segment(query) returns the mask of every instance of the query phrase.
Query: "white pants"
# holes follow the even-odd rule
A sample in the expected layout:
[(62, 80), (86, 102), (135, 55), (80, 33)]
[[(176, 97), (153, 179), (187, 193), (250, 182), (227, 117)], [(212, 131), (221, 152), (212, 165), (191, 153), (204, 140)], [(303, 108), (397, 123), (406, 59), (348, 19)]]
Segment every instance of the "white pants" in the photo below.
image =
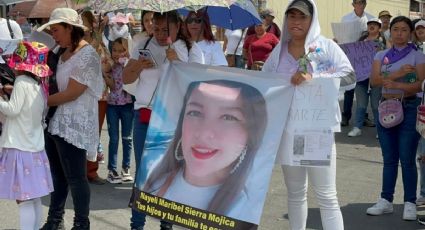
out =
[(334, 147), (331, 161), (331, 165), (329, 168), (305, 167), (282, 165), (284, 178), (288, 193), (288, 207), (289, 221), (291, 230), (304, 230), (306, 227), (307, 216), (308, 212), (307, 196), (308, 176), (319, 205), (320, 209), (322, 224), (324, 230), (344, 230), (343, 220), (337, 198), (336, 185), (336, 156), (335, 145)]

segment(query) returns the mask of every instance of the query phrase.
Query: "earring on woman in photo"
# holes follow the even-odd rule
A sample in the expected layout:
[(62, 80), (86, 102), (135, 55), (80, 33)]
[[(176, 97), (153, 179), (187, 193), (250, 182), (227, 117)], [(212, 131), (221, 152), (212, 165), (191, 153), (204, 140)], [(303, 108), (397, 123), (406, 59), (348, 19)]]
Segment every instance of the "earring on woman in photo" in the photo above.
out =
[(233, 168), (230, 172), (230, 174), (233, 174), (239, 167), (244, 159), (247, 152), (247, 146), (243, 146), (245, 147), (243, 148), (239, 157), (239, 159), (235, 166)]
[(180, 139), (177, 144), (174, 152), (175, 159), (178, 161), (184, 160), (183, 154), (181, 154), (183, 153), (179, 154), (179, 150), (181, 147), (181, 139)]

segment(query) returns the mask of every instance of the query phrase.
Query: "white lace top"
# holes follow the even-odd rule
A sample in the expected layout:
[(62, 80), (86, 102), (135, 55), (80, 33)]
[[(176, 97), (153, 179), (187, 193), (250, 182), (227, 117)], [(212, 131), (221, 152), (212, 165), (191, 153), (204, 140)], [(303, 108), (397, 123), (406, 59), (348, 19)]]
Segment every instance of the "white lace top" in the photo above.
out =
[(65, 62), (59, 61), (56, 74), (57, 81), (59, 92), (63, 91), (67, 88), (70, 77), (71, 78), (88, 87), (77, 99), (58, 106), (58, 108), (50, 122), (48, 131), (53, 135), (57, 135), (63, 138), (68, 142), (81, 149), (87, 150), (87, 159), (93, 161), (96, 159), (96, 149), (99, 141), (98, 106), (98, 101), (101, 97), (104, 86), (101, 70), (100, 58), (95, 50), (92, 46), (87, 45), (81, 49), (69, 59)]

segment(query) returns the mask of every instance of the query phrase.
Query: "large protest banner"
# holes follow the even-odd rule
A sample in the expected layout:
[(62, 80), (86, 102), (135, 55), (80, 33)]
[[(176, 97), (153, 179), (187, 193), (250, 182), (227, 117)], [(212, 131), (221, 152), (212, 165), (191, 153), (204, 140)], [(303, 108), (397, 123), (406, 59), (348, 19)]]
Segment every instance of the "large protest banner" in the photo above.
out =
[(289, 81), (283, 79), (276, 74), (222, 67), (214, 67), (194, 64), (174, 63), (167, 67), (161, 79), (153, 105), (153, 110), (141, 163), (139, 167), (136, 181), (133, 208), (154, 217), (191, 229), (256, 229), (259, 223), (276, 155), (284, 128), (294, 90)]
[(340, 46), (343, 50), (347, 56), (355, 71), (357, 81), (361, 81), (365, 80), (370, 77), (372, 66), (373, 60), (375, 55), (377, 51), (377, 43), (373, 41), (361, 41), (357, 42), (342, 44)]

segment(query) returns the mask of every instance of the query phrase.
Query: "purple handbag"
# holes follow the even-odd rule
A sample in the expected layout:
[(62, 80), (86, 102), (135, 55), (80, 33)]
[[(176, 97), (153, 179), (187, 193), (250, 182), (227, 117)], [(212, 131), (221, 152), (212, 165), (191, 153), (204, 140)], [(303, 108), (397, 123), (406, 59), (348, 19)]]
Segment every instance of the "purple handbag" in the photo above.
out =
[(382, 126), (386, 128), (390, 128), (396, 126), (402, 122), (404, 118), (403, 108), (402, 103), (402, 99), (386, 99), (382, 101), (381, 101), (378, 107), (379, 117), (379, 121)]

